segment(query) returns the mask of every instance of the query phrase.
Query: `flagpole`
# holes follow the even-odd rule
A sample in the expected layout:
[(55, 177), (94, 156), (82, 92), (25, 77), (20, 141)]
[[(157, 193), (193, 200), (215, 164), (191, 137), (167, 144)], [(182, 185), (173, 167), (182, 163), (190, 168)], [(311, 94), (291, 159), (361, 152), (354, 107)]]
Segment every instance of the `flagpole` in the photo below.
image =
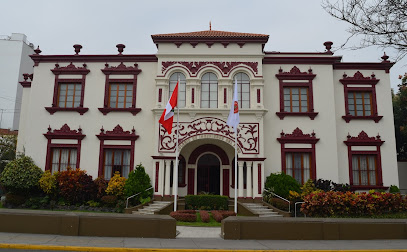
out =
[(237, 212), (237, 189), (238, 191), (237, 185), (238, 187), (237, 180), (237, 176), (238, 178), (237, 173), (237, 127), (236, 125), (235, 132), (235, 177), (234, 181), (235, 187), (235, 193), (234, 210), (236, 214)]
[(179, 109), (179, 96), (180, 80), (178, 77), (178, 81), (177, 83), (178, 87), (177, 92), (177, 127), (176, 154), (176, 158), (174, 170), (175, 171), (174, 174), (173, 186), (174, 190), (174, 211), (177, 211), (177, 205), (178, 185), (178, 167), (179, 157), (178, 159), (179, 153)]

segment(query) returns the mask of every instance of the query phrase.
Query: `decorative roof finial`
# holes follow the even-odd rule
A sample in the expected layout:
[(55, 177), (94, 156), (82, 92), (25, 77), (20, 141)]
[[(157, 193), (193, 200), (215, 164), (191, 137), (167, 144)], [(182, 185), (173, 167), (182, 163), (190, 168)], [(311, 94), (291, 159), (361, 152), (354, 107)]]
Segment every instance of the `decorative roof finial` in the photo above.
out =
[(211, 29), (211, 22), (210, 20), (209, 25), (210, 31)]

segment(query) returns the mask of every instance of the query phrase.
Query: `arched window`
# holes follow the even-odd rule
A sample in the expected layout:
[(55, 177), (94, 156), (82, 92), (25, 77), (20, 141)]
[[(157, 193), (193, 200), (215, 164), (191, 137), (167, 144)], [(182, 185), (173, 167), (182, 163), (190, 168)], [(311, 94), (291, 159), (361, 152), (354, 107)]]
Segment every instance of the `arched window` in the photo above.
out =
[(239, 73), (237, 74), (236, 74), (233, 80), (237, 79), (238, 89), (238, 98), (239, 108), (250, 108), (250, 80), (248, 75), (244, 73)]
[(171, 97), (171, 95), (177, 83), (178, 79), (180, 80), (179, 88), (178, 101), (178, 107), (183, 108), (185, 107), (186, 101), (186, 79), (185, 75), (179, 72), (175, 72), (177, 73), (172, 74), (169, 81), (169, 97)]
[(201, 83), (201, 108), (217, 108), (218, 104), (218, 81), (217, 76), (213, 73), (205, 73), (202, 78)]

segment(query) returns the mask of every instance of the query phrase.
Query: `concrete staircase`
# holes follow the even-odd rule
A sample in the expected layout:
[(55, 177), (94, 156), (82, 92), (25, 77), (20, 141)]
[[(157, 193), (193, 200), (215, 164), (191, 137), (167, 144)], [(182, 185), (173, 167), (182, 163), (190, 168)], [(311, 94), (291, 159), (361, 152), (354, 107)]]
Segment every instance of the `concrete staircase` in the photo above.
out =
[(256, 214), (259, 214), (259, 217), (284, 217), (276, 212), (266, 206), (265, 206), (261, 203), (240, 203), (243, 205), (252, 212)]
[(167, 206), (173, 202), (161, 201), (153, 201), (153, 203), (145, 206), (144, 207), (132, 212), (134, 214), (150, 215), (154, 215), (154, 212), (163, 208)]

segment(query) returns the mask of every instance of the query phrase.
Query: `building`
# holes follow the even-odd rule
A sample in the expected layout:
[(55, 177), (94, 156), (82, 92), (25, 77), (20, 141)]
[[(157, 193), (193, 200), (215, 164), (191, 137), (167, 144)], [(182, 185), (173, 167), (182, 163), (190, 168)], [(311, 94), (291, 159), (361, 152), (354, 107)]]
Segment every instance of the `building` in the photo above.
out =
[(22, 94), (22, 86), (18, 85), (19, 82), (23, 80), (23, 73), (32, 73), (34, 63), (29, 56), (34, 53), (33, 44), (28, 41), (26, 35), (18, 33), (12, 33), (11, 36), (0, 36), (0, 117), (0, 128), (18, 130), (19, 126), (20, 113)]
[[(81, 45), (74, 45), (75, 55), (41, 55), (39, 49), (31, 57), (35, 63), (33, 81), (27, 77), (21, 84), (24, 88), (20, 130), (18, 140), (18, 151), (24, 150), (43, 169), (55, 172), (70, 166), (83, 168), (94, 177), (101, 176), (109, 179), (116, 170), (125, 176), (139, 163), (143, 164), (152, 181), (155, 196), (167, 198), (172, 195), (173, 168), (175, 159), (175, 127), (169, 136), (158, 122), (176, 82), (180, 79), (179, 105), (180, 109), (180, 161), (178, 176), (178, 191), (180, 196), (205, 192), (230, 196), (238, 189), (238, 198), (260, 199), (266, 177), (272, 172), (286, 172), (302, 183), (311, 178), (329, 179), (341, 183), (350, 183), (354, 190), (364, 190), (398, 185), (398, 179), (389, 73), (392, 64), (385, 54), (378, 63), (345, 63), (330, 51), (332, 42), (325, 42), (324, 52), (264, 52), (264, 45), (268, 42), (269, 35), (208, 30), (196, 32), (152, 35), (158, 53), (151, 55), (129, 55), (124, 53), (125, 44), (117, 44), (118, 55), (80, 55)], [(232, 97), (233, 79), (237, 79), (239, 90), (238, 174), (234, 174), (234, 133), (226, 124)], [(234, 176), (238, 176), (238, 185), (234, 184)]]

